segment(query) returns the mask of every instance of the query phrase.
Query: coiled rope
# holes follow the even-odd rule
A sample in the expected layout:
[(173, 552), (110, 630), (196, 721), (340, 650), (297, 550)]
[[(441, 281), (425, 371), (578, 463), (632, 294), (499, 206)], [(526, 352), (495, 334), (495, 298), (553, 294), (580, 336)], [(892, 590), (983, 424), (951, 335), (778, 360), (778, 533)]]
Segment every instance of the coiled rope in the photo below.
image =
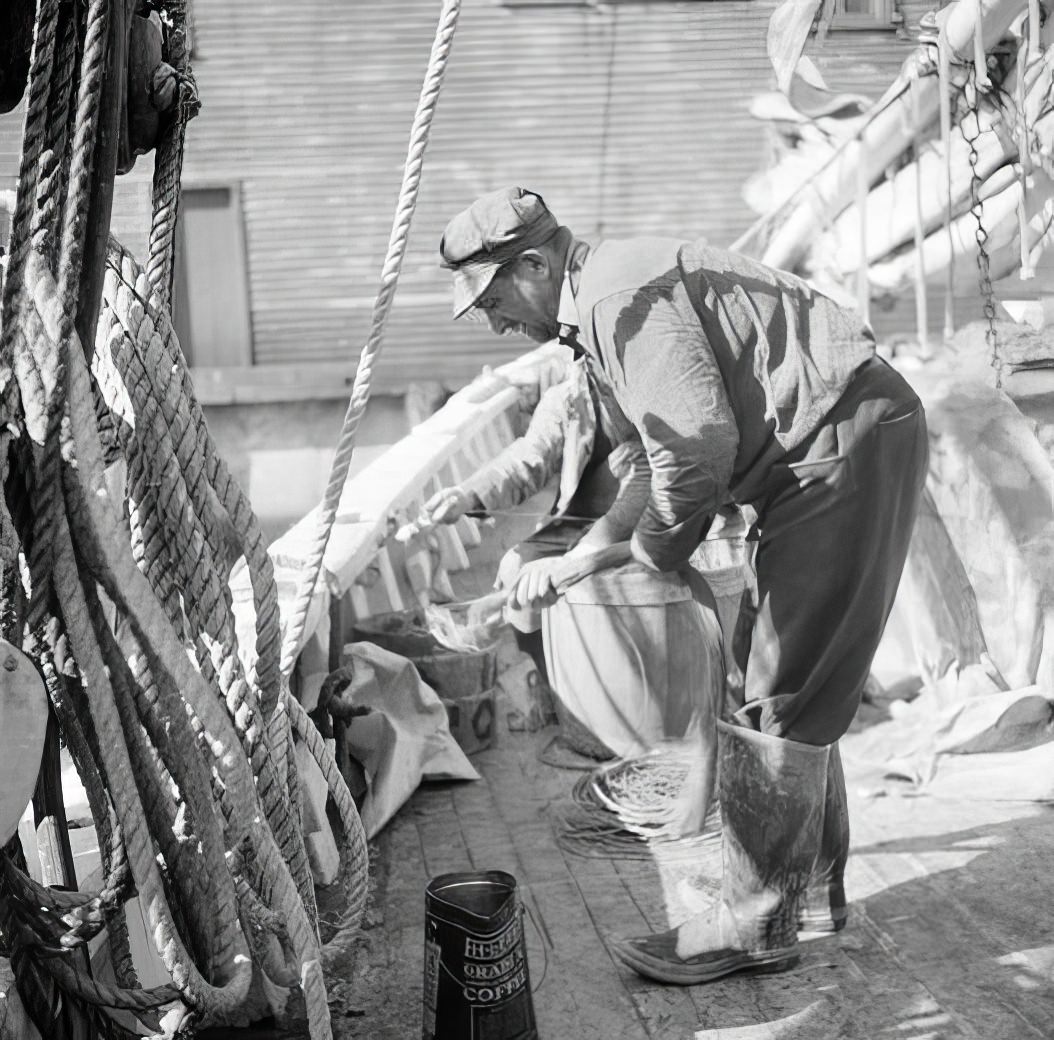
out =
[[(49, 695), (86, 790), (103, 854), (105, 880), (99, 893), (58, 893), (39, 886), (6, 856), (0, 865), (3, 940), (47, 974), (70, 1002), (142, 1013), (179, 1000), (198, 1024), (234, 1024), (264, 1012), (262, 979), (286, 992), (287, 1008), (302, 1001), (311, 1038), (331, 1036), (322, 965), (340, 953), (357, 926), (366, 897), (367, 844), (354, 801), (322, 738), (287, 686), (292, 665), (283, 666), (274, 568), (254, 513), (214, 448), (168, 316), (184, 132), (197, 103), (185, 47), (185, 0), (169, 0), (166, 60), (177, 70), (181, 102), (155, 163), (155, 210), (147, 271), (116, 243), (112, 243), (95, 343), (82, 343), (74, 327), (105, 55), (112, 5), (103, 0), (81, 7), (39, 0), (26, 123), (0, 330), (3, 418), (20, 432), (8, 461), (9, 426), (0, 430), (0, 468), (11, 518), (29, 572), (25, 589), (17, 560), (4, 558), (1, 615), (7, 632), (21, 632), (44, 673)], [(445, 4), (411, 137), (406, 173), (371, 333), (363, 354), (338, 452), (335, 512), (403, 255), (420, 179), (423, 152), (460, 4)], [(300, 818), (294, 734), (321, 770), (340, 817), (346, 907), (333, 940), (321, 946)], [(136, 984), (121, 910), (134, 885), (171, 984), (144, 991)], [(240, 657), (226, 577), (237, 557), (245, 559), (252, 583), (256, 626), (255, 653)], [(113, 951), (117, 986), (95, 982), (67, 955), (105, 927)], [(49, 1022), (55, 1000), (38, 977), (29, 1004), (37, 1021)], [(123, 456), (129, 480), (116, 494), (104, 477), (104, 467)], [(325, 546), (313, 564), (313, 588)]]
[(199, 108), (197, 90), (190, 67), (187, 45), (186, 0), (168, 0), (167, 7), (171, 25), (165, 40), (164, 60), (175, 70), (178, 86), (177, 114), (156, 148), (153, 183), (153, 216), (149, 242), (148, 275), (158, 294), (162, 306), (170, 310), (173, 273), (173, 263), (185, 137), (187, 124)]
[(460, 12), (460, 0), (444, 1), (410, 136), (402, 183), (388, 248), (373, 309), (369, 335), (361, 352), (353, 386), (319, 512), (315, 539), (305, 560), (282, 646), (281, 670), (285, 676), (291, 673), (300, 650), (312, 598), (349, 470), (358, 426), (368, 404), (374, 367), (382, 348), (385, 328), (397, 285), (419, 192), (424, 156)]

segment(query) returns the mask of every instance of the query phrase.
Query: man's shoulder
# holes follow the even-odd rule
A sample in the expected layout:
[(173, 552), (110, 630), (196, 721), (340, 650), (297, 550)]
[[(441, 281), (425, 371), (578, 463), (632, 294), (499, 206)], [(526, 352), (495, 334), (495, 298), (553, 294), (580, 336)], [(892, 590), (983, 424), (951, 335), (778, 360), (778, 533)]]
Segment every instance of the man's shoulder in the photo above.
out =
[(591, 249), (584, 268), (576, 297), (576, 303), (580, 313), (587, 313), (606, 298), (638, 289), (656, 281), (678, 277), (680, 251), (687, 243), (682, 239), (655, 237), (636, 237), (623, 239), (605, 239)]

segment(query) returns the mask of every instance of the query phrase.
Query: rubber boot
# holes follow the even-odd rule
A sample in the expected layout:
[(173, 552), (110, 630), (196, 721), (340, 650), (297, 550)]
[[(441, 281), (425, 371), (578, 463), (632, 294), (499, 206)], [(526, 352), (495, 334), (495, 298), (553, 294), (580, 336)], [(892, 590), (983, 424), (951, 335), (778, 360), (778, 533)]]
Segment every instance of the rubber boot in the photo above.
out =
[(819, 933), (834, 933), (844, 928), (848, 915), (844, 886), (844, 873), (849, 851), (849, 819), (844, 775), (838, 745), (830, 745), (822, 832), (819, 856), (799, 909), (798, 930)]
[(614, 940), (609, 944), (613, 956), (646, 977), (662, 982), (688, 985), (711, 981), (740, 970), (780, 971), (798, 961), (797, 919), (799, 902), (815, 865), (820, 844), (829, 747), (797, 743), (718, 721), (719, 754), (718, 783), (722, 824), (722, 894), (716, 905), (671, 930), (654, 936)]

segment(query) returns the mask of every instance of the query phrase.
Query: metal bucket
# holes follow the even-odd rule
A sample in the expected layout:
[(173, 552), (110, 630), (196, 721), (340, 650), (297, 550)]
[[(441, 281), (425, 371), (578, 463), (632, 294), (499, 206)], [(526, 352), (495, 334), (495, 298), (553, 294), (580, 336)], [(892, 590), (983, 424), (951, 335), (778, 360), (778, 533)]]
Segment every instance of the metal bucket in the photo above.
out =
[(424, 969), (424, 1040), (538, 1040), (536, 1029), (523, 928), (523, 914), (514, 876), (500, 870), (443, 874), (431, 880), (426, 889), (426, 927)]

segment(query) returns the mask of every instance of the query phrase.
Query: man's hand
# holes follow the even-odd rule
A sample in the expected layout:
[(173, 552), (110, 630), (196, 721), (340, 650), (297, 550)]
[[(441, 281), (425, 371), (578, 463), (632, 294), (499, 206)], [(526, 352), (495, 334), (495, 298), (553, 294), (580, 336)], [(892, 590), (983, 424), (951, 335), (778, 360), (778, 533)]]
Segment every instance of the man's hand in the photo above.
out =
[(508, 605), (514, 609), (542, 609), (555, 603), (558, 597), (554, 577), (558, 572), (564, 556), (556, 556), (530, 561), (524, 565), (512, 584), (508, 599)]
[(458, 486), (454, 486), (441, 490), (424, 503), (422, 510), (423, 514), (432, 523), (453, 524), (469, 510), (479, 506), (478, 500), (475, 495), (468, 492)]

